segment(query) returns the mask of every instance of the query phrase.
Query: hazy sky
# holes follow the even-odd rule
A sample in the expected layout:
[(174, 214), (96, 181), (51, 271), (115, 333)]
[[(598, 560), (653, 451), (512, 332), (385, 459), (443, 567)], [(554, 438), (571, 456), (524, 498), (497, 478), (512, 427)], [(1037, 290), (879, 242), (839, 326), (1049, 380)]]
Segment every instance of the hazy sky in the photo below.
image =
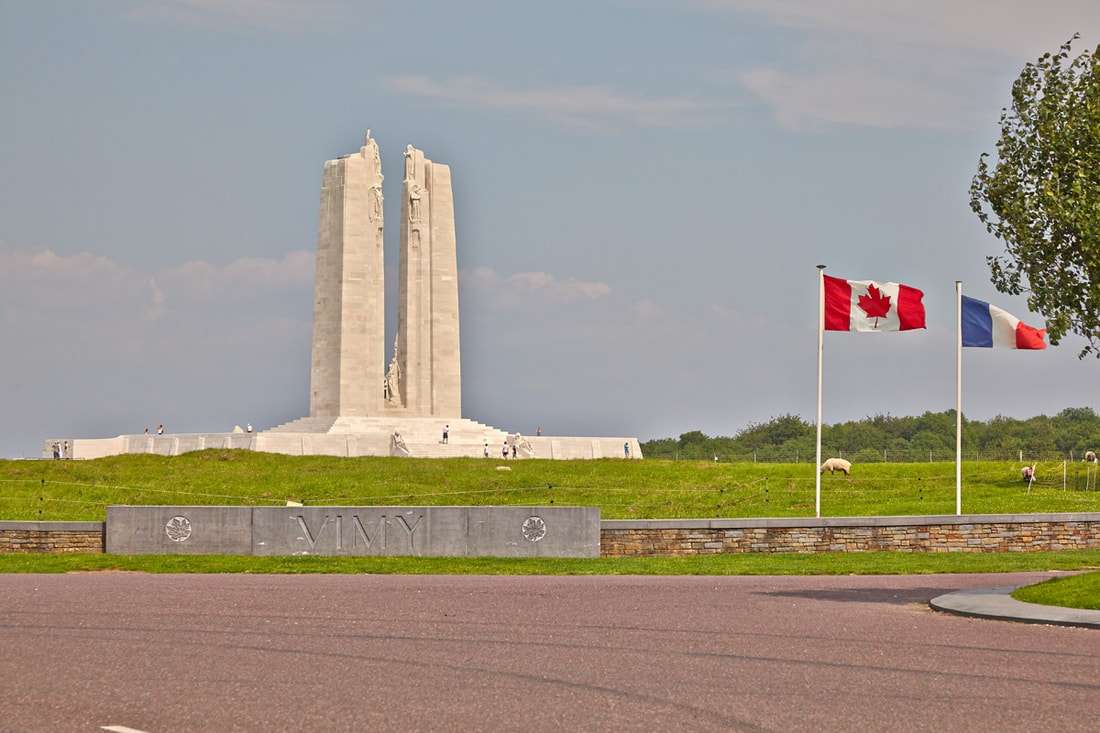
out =
[[(657, 438), (694, 430), (723, 435), (788, 412), (813, 420), (816, 406), (816, 264), (835, 277), (901, 282), (924, 290), (928, 330), (895, 334), (825, 334), (823, 421), (952, 410), (955, 404), (954, 283), (1039, 327), (1043, 319), (990, 285), (985, 257), (1000, 250), (969, 209), (968, 187), (980, 153), (994, 151), (1000, 112), (1023, 65), (1080, 32), (1079, 51), (1100, 44), (1100, 5), (1093, 0), (969, 0), (628, 0), (345, 2), (334, 0), (40, 0), (0, 3), (0, 390), (0, 457), (37, 456), (49, 437), (107, 437), (164, 424), (169, 432), (223, 431), (249, 421), (259, 430), (308, 414), (313, 271), (323, 161), (358, 151), (367, 127), (379, 143), (385, 175), (389, 346), (396, 317), (397, 236), (404, 146), (411, 143), (452, 170), (457, 222), (464, 416), (510, 431)], [(1078, 360), (1079, 338), (1042, 352), (965, 350), (963, 408), (969, 418), (1053, 414), (1071, 405), (1098, 408), (1100, 362)]]

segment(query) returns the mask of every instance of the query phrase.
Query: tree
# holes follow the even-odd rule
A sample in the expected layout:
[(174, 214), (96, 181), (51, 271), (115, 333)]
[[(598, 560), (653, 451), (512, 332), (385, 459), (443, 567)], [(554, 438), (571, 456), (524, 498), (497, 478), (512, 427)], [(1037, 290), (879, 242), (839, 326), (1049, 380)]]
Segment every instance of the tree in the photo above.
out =
[(992, 234), (1005, 243), (1005, 254), (988, 257), (992, 281), (999, 292), (1017, 295), (1026, 292), (1028, 308), (1045, 316), (1050, 342), (1057, 345), (1068, 332), (1082, 336), (1088, 341), (1078, 357), (1093, 353), (1100, 359), (1100, 70), (1099, 47), (1069, 60), (1075, 35), (1054, 54), (1048, 53), (1026, 66), (1012, 87), (1012, 109), (1002, 109), (996, 165), (991, 168), (984, 152), (970, 187), (971, 207)]
[(765, 447), (777, 447), (792, 439), (798, 439), (808, 435), (812, 436), (814, 432), (813, 426), (798, 416), (787, 413), (778, 417), (773, 417), (766, 423), (751, 423), (744, 429), (738, 432), (736, 437), (739, 444), (746, 450), (753, 450)]

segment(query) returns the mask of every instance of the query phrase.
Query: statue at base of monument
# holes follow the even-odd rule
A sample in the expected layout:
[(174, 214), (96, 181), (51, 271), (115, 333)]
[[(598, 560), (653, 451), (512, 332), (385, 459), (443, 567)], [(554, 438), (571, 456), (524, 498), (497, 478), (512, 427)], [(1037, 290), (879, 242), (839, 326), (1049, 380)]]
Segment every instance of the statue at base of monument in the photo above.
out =
[(516, 434), (512, 439), (512, 443), (515, 449), (515, 454), (517, 457), (530, 458), (536, 457), (535, 449), (529, 441), (520, 434)]
[(385, 397), (388, 404), (398, 406), (401, 404), (400, 381), (400, 365), (397, 356), (398, 339), (395, 335), (394, 356), (391, 360), (385, 379)]

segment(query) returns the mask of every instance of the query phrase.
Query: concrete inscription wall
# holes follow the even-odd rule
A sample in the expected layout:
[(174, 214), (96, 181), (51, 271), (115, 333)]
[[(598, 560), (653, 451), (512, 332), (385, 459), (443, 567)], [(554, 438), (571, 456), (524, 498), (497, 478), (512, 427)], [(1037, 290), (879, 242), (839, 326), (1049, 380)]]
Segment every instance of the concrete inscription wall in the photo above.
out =
[(111, 554), (222, 554), (272, 556), (294, 555), (478, 556), (511, 557), (599, 557), (600, 511), (596, 508), (564, 507), (277, 507), (112, 506), (107, 508), (106, 549)]
[(252, 507), (196, 506), (108, 506), (106, 517), (106, 552), (110, 554), (132, 555), (169, 554), (203, 555), (207, 554), (252, 555)]

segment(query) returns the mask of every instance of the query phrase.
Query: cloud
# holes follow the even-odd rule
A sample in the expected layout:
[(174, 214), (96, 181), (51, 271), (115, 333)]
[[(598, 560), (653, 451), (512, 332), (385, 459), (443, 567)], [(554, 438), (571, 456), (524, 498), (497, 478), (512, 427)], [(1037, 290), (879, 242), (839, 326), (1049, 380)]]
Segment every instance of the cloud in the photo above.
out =
[(13, 251), (0, 246), (0, 289), (3, 293), (5, 320), (21, 319), (38, 313), (52, 318), (84, 316), (90, 311), (100, 309), (126, 309), (147, 314), (162, 298), (151, 275), (118, 264), (105, 257), (84, 252), (73, 255), (59, 255), (50, 250), (30, 251)]
[(464, 289), (468, 289), (481, 299), (494, 303), (499, 307), (508, 307), (530, 302), (534, 299), (548, 305), (581, 299), (593, 300), (609, 296), (613, 290), (607, 283), (583, 281), (573, 277), (561, 279), (544, 272), (529, 272), (506, 275), (487, 267), (460, 270), (460, 282)]
[[(261, 328), (268, 320), (291, 317), (309, 320), (308, 297), (313, 285), (313, 254), (293, 251), (280, 259), (244, 258), (219, 266), (200, 261), (150, 272), (119, 264), (103, 256), (85, 252), (62, 256), (49, 250), (31, 251), (0, 248), (0, 290), (3, 294), (2, 323), (12, 336), (23, 340), (28, 353), (59, 339), (91, 349), (118, 349), (134, 352), (147, 350), (143, 344), (155, 344), (164, 338), (165, 330), (186, 331), (194, 324), (243, 320)], [(305, 303), (305, 313), (295, 313)]]
[(221, 265), (200, 261), (148, 270), (123, 264), (93, 253), (59, 254), (49, 250), (16, 250), (0, 245), (0, 317), (7, 353), (19, 356), (2, 362), (0, 380), (11, 387), (10, 400), (21, 421), (0, 427), (0, 441), (8, 455), (33, 454), (35, 442), (52, 434), (104, 437), (163, 422), (182, 432), (225, 429), (249, 419), (258, 425), (275, 424), (304, 414), (307, 402), (313, 279), (313, 253), (292, 252), (280, 258), (243, 258)]
[(201, 299), (207, 302), (211, 301), (244, 303), (277, 297), (288, 289), (313, 287), (315, 256), (313, 252), (301, 250), (289, 253), (280, 259), (250, 257), (237, 259), (223, 266), (216, 265), (203, 261), (192, 261), (179, 266), (161, 269), (157, 276), (167, 289), (189, 300)]
[(854, 65), (812, 74), (797, 74), (761, 67), (746, 72), (740, 77), (745, 86), (773, 109), (775, 120), (780, 126), (794, 130), (814, 129), (827, 124), (855, 124), (868, 127), (891, 128), (895, 127), (960, 128), (975, 124), (985, 110), (961, 96), (925, 80), (911, 78), (904, 84), (898, 77), (890, 78), (861, 66)]
[(1026, 62), (1056, 48), (1077, 30), (1100, 26), (1100, 7), (1089, 0), (1070, 0), (1051, 4), (1011, 1), (977, 0), (965, 3), (937, 0), (906, 3), (889, 3), (867, 0), (695, 0), (693, 8), (733, 22), (748, 15), (791, 30), (794, 47), (785, 51), (786, 64), (765, 63), (731, 72), (731, 81), (741, 84), (772, 109), (776, 121), (785, 128), (798, 130), (840, 124), (886, 128), (905, 127), (936, 129), (969, 128), (991, 119), (990, 105), (1007, 102), (1008, 85)]
[(511, 88), (497, 82), (474, 76), (433, 79), (422, 76), (407, 75), (390, 78), (387, 84), (402, 93), (429, 98), (457, 106), (533, 113), (557, 123), (576, 127), (596, 129), (625, 123), (658, 128), (680, 128), (697, 126), (705, 122), (706, 114), (713, 106), (682, 97), (649, 97), (633, 96), (602, 86), (566, 86), (551, 88)]

